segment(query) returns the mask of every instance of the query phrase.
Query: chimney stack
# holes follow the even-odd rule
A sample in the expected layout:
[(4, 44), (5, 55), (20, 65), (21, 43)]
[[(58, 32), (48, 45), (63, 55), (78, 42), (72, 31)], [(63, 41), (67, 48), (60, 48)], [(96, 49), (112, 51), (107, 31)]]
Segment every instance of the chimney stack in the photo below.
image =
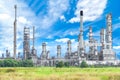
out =
[(12, 52), (14, 52), (13, 56), (15, 60), (16, 58), (16, 46), (17, 48), (16, 41), (16, 33), (17, 35), (16, 31), (17, 23), (17, 17), (16, 19), (17, 15), (17, 5), (14, 6), (15, 10), (15, 15), (14, 28), (14, 51)]

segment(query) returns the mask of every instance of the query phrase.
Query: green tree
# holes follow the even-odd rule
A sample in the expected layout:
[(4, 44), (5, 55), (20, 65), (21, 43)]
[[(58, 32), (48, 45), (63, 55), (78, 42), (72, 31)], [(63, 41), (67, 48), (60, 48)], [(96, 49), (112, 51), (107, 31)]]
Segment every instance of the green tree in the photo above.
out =
[(22, 63), (22, 67), (33, 67), (33, 63), (32, 60), (23, 60)]
[(56, 63), (56, 67), (61, 67), (59, 68), (64, 67), (64, 65), (63, 61), (59, 61), (61, 62)]
[(13, 63), (11, 59), (5, 59), (4, 61), (3, 59), (4, 67), (13, 67)]
[(80, 65), (81, 68), (85, 68), (88, 67), (88, 64), (83, 60)]
[(33, 65), (33, 64), (32, 60), (19, 60), (19, 61), (12, 59), (3, 59), (5, 60), (0, 60), (0, 67), (32, 67)]
[(65, 67), (69, 67), (70, 66), (69, 62), (65, 62), (64, 65)]
[(0, 67), (4, 67), (4, 63), (1, 59), (0, 62)]
[(12, 60), (13, 66), (14, 67), (19, 67), (19, 61), (15, 60)]
[(6, 59), (4, 60), (3, 61), (4, 67), (18, 67), (18, 61), (17, 61), (13, 59)]

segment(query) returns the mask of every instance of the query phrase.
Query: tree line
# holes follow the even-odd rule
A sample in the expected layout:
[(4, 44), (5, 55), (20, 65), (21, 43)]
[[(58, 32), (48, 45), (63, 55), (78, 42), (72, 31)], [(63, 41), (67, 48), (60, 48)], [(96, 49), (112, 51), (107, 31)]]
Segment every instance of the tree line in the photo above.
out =
[(32, 60), (21, 60), (7, 59), (3, 59), (5, 60), (0, 60), (0, 67), (33, 67), (34, 66)]
[[(96, 64), (92, 65), (88, 65), (86, 62), (86, 61), (83, 60), (79, 65), (78, 65), (74, 67), (87, 68), (99, 68), (112, 67), (120, 67), (120, 64), (116, 65), (110, 64), (104, 64), (106, 65), (102, 64), (98, 64), (94, 65)], [(67, 62), (60, 61), (56, 63), (56, 67), (60, 67), (58, 68), (65, 67), (70, 67), (70, 64)]]
[[(30, 59), (22, 60), (8, 59), (3, 59), (5, 60), (0, 60), (0, 67), (33, 67), (34, 65), (32, 60)], [(101, 65), (103, 64), (97, 65), (89, 65), (85, 62), (87, 61), (82, 61), (81, 64), (80, 64), (75, 67), (85, 68), (89, 68), (87, 67), (92, 68), (98, 68), (111, 67), (120, 67), (120, 65), (116, 66), (112, 65)], [(55, 65), (57, 69), (58, 66), (59, 68), (66, 67), (71, 67), (71, 66), (69, 62), (57, 61)]]
[[(70, 66), (69, 62), (58, 61), (56, 64), (56, 67), (60, 67), (58, 68), (65, 67), (70, 67)], [(87, 68), (88, 66), (88, 64), (84, 61), (83, 60), (79, 66), (79, 67), (83, 68)]]

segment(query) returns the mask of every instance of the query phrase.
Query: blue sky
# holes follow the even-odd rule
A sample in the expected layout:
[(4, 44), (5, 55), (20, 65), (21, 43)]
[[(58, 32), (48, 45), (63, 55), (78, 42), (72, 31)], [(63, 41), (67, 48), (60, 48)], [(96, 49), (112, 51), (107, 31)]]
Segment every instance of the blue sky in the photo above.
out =
[[(11, 56), (13, 52), (13, 32), (14, 12), (14, 6), (16, 3), (18, 8), (17, 10), (18, 14), (17, 15), (17, 52), (21, 52), (22, 54), (23, 48), (23, 30), (24, 26), (28, 27), (31, 29), (30, 33), (32, 38), (32, 26), (35, 26), (36, 30), (35, 37), (35, 47), (37, 50), (38, 57), (41, 53), (41, 46), (42, 42), (46, 42), (47, 44), (47, 48), (50, 52), (51, 56), (56, 55), (56, 46), (61, 44), (62, 48), (62, 55), (64, 55), (66, 51), (67, 46), (66, 42), (70, 39), (72, 40), (72, 50), (73, 52), (77, 50), (77, 45), (79, 30), (79, 11), (82, 10), (84, 11), (84, 38), (86, 42), (88, 39), (88, 30), (89, 26), (93, 26), (94, 38), (98, 40), (99, 43), (100, 39), (100, 29), (102, 28), (106, 28), (106, 16), (108, 13), (112, 13), (112, 17), (113, 37), (113, 48), (119, 57), (120, 55), (120, 38), (119, 34), (120, 28), (120, 4), (119, 6), (120, 1), (118, 0), (70, 0), (0, 0), (0, 54), (5, 53), (6, 48), (7, 49), (11, 52)], [(32, 46), (32, 39), (31, 40), (31, 48)]]

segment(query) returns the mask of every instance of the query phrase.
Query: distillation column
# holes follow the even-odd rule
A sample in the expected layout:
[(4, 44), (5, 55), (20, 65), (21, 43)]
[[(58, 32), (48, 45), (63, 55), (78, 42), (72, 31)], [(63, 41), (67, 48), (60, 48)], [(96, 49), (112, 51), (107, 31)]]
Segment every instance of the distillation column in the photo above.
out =
[(97, 40), (94, 40), (95, 46), (94, 44), (94, 60), (99, 60), (98, 49), (98, 45), (96, 45), (98, 42)]
[(19, 51), (18, 53), (18, 59), (20, 59), (20, 57), (21, 53)]
[(108, 14), (106, 18), (107, 19), (107, 23), (106, 34), (105, 38), (106, 38), (104, 41), (106, 40), (105, 46), (102, 48), (106, 48), (104, 49), (103, 49), (102, 53), (103, 51), (102, 55), (103, 53), (103, 60), (108, 61), (115, 60), (115, 53), (112, 48), (112, 15), (110, 14)]
[(107, 45), (107, 49), (112, 49), (112, 16), (113, 15), (109, 14), (107, 16), (107, 23), (106, 36), (106, 43), (109, 43), (109, 45)]
[(29, 59), (31, 57), (30, 50), (30, 29), (25, 27), (24, 28), (24, 35), (23, 48), (24, 55), (24, 59)]
[(10, 58), (10, 52), (9, 54), (8, 50), (6, 50), (6, 58)]
[(42, 43), (42, 52), (40, 56), (41, 60), (40, 64), (42, 65), (40, 66), (49, 66), (49, 59), (48, 61), (49, 57), (49, 51), (47, 51), (46, 47), (46, 43), (44, 43), (46, 42)]
[(106, 36), (105, 32), (106, 33), (105, 29), (101, 29), (100, 36), (100, 41), (102, 45), (101, 47), (101, 51), (103, 51), (103, 49), (106, 49), (106, 43), (105, 45), (106, 41), (106, 39), (105, 41), (106, 37), (105, 34)]
[(50, 59), (50, 51), (47, 51), (47, 59)]
[(105, 51), (106, 47), (106, 30), (105, 29), (101, 29), (100, 34), (100, 42), (102, 45), (100, 48), (101, 50), (99, 58), (99, 60), (103, 60), (103, 55)]
[(61, 46), (59, 45), (57, 45), (57, 58), (61, 58)]
[(94, 46), (91, 46), (91, 45), (93, 42), (93, 38), (92, 27), (89, 27), (89, 44), (90, 42), (89, 50), (89, 54), (94, 54)]
[(42, 43), (42, 52), (41, 57), (42, 59), (46, 59), (47, 57), (47, 52), (46, 47), (46, 43)]
[(92, 27), (89, 27), (89, 54), (86, 55), (88, 55), (87, 58), (89, 60), (93, 60), (94, 58), (94, 44), (93, 46), (94, 42), (93, 36)]
[(69, 57), (71, 54), (71, 40), (68, 40), (67, 45), (68, 46), (67, 51)]
[(4, 59), (4, 53), (2, 53), (2, 59)]

